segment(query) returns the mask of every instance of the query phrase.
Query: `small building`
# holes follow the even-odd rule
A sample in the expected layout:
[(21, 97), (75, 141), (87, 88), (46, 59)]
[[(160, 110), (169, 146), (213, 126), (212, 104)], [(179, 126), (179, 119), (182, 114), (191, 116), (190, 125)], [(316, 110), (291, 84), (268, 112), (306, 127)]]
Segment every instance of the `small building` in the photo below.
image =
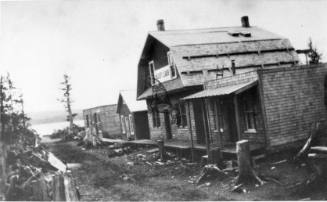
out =
[(118, 114), (116, 113), (117, 109), (117, 104), (114, 104), (110, 105), (98, 106), (96, 107), (83, 110), (83, 115), (85, 126), (85, 128), (89, 128), (90, 130), (98, 135), (100, 130), (102, 131), (103, 137), (112, 138), (122, 138), (122, 133), (120, 123), (120, 118)]
[(147, 110), (147, 106), (145, 101), (136, 101), (136, 90), (126, 90), (120, 92), (117, 107), (117, 112), (120, 117), (120, 122), (122, 133), (126, 135), (127, 139), (150, 139), (149, 126), (148, 121)]
[(149, 32), (138, 65), (137, 98), (146, 100), (148, 107), (148, 114), (150, 122), (150, 134), (152, 139), (163, 139), (190, 145), (194, 148), (203, 148), (202, 145), (217, 147), (228, 150), (235, 149), (235, 142), (241, 139), (250, 139), (251, 146), (271, 150), (291, 144), (306, 137), (310, 124), (325, 117), (326, 113), (324, 102), (324, 78), (326, 71), (325, 65), (300, 65), (298, 54), (288, 39), (255, 26), (250, 26), (248, 17), (244, 16), (241, 20), (242, 26), (184, 30), (165, 30), (163, 19), (157, 22), (158, 31)]

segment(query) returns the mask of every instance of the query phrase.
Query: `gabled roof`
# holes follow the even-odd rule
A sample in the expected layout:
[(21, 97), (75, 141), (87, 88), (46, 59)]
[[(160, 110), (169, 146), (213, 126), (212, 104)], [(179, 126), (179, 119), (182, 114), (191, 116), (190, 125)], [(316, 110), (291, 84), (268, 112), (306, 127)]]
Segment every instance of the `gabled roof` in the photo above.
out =
[(97, 106), (89, 108), (83, 110), (83, 114), (84, 113), (91, 111), (99, 110), (100, 111), (104, 109), (109, 110), (107, 109), (112, 110), (117, 108), (117, 104), (108, 104), (110, 105), (105, 105)]
[(119, 108), (122, 104), (126, 104), (130, 111), (133, 112), (143, 111), (147, 111), (147, 108), (146, 101), (142, 100), (143, 101), (137, 101), (136, 98), (137, 100), (136, 90), (123, 90), (125, 91), (120, 91), (117, 108), (117, 113)]
[[(146, 74), (141, 71), (146, 71), (140, 64), (146, 61), (147, 55), (153, 42), (156, 41), (161, 45), (167, 47), (170, 51), (177, 68), (179, 83), (181, 83), (181, 87), (198, 86), (203, 84), (208, 78), (205, 77), (208, 75), (201, 74), (203, 70), (215, 71), (218, 69), (231, 68), (231, 61), (234, 60), (237, 71), (242, 71), (242, 69), (277, 66), (282, 66), (289, 67), (299, 62), (298, 56), (292, 45), (288, 39), (255, 26), (247, 27), (238, 27), (228, 27), (201, 29), (179, 30), (170, 30), (149, 32), (141, 57), (138, 68), (138, 79), (143, 76), (143, 80)], [(151, 92), (139, 80), (138, 82), (138, 99), (145, 98), (144, 92)], [(171, 83), (177, 82), (177, 79)]]

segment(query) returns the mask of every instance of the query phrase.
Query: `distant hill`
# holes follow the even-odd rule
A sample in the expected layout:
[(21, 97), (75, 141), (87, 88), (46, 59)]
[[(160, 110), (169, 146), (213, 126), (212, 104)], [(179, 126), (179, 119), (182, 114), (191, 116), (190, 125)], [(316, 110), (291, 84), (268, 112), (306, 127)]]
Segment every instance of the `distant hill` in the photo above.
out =
[[(35, 112), (27, 113), (27, 114), (31, 119), (30, 123), (33, 125), (39, 124), (52, 123), (58, 122), (62, 122), (66, 121), (66, 117), (67, 115), (65, 111), (43, 111), (41, 112)], [(82, 110), (73, 110), (74, 113), (77, 113), (77, 115), (74, 120), (82, 120), (83, 118), (83, 114)]]

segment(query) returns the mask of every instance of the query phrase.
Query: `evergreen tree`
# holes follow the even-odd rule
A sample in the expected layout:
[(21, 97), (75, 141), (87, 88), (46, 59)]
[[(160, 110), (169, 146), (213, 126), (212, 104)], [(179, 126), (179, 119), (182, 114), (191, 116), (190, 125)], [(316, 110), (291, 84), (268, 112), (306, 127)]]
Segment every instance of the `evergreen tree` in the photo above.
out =
[(71, 96), (72, 86), (70, 82), (70, 77), (66, 74), (64, 74), (64, 80), (65, 81), (61, 82), (62, 87), (61, 89), (63, 92), (63, 97), (64, 98), (60, 99), (60, 102), (64, 103), (65, 109), (67, 113), (67, 119), (66, 119), (69, 123), (69, 134), (71, 135), (73, 132), (74, 125), (73, 121), (75, 116), (77, 115), (76, 113), (72, 113), (72, 101)]
[(308, 45), (309, 52), (308, 54), (309, 60), (309, 64), (317, 64), (319, 63), (322, 56), (321, 52), (320, 54), (316, 47), (313, 46), (313, 43), (311, 38), (309, 38)]

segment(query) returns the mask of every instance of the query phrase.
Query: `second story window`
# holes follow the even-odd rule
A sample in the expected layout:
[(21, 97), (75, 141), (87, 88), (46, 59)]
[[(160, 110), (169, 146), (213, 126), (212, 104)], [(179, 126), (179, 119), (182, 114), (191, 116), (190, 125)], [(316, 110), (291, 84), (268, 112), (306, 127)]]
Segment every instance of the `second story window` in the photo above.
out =
[(171, 78), (176, 78), (177, 76), (176, 70), (176, 66), (174, 62), (174, 60), (172, 56), (171, 52), (167, 52), (168, 65), (169, 65), (171, 73)]
[(149, 69), (150, 79), (151, 85), (154, 85), (155, 83), (155, 79), (154, 72), (155, 70), (154, 61), (150, 61), (149, 64)]

